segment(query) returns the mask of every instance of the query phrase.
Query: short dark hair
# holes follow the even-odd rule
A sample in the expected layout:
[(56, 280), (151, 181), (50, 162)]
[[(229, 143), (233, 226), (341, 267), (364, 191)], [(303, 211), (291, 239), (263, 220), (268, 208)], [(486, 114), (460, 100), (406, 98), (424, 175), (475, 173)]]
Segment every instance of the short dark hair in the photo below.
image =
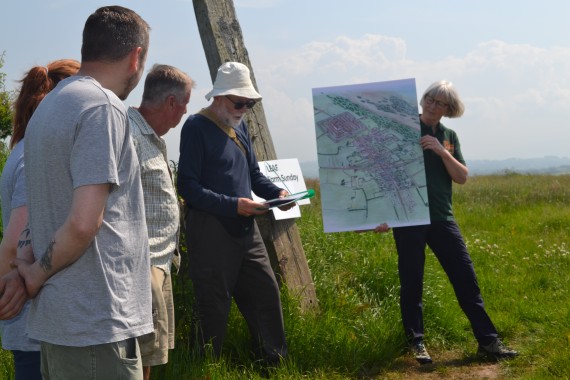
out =
[(81, 50), (82, 57), (82, 61), (86, 62), (101, 61), (116, 62), (126, 57), (134, 48), (141, 47), (142, 51), (141, 58), (146, 58), (146, 54), (149, 46), (149, 34), (150, 28), (147, 22), (142, 19), (137, 13), (127, 8), (119, 6), (106, 6), (98, 9), (90, 15), (85, 24), (83, 32), (83, 42)]
[(185, 73), (175, 67), (162, 64), (155, 64), (148, 73), (145, 81), (144, 90), (142, 98), (142, 103), (155, 104), (163, 102), (168, 96), (173, 95), (178, 102), (182, 102), (187, 93), (188, 89), (194, 87), (194, 81)]

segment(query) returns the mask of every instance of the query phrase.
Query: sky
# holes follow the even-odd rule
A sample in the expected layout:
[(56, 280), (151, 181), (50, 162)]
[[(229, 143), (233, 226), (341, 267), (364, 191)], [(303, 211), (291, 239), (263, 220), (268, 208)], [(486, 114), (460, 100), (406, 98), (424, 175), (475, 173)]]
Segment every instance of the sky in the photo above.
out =
[[(566, 0), (484, 0), (472, 1), (450, 0), (352, 0), (234, 0), (238, 21), (241, 27), (274, 145), (279, 159), (296, 158), (302, 163), (317, 160), (312, 98), (312, 88), (347, 85), (415, 78), (418, 98), (432, 82), (443, 79), (453, 82), (466, 106), (466, 113), (460, 118), (441, 120), (459, 134), (463, 154), (469, 166), (469, 160), (499, 160), (511, 158), (570, 157), (570, 149), (570, 2)], [(4, 68), (7, 89), (17, 89), (19, 80), (29, 68), (63, 58), (80, 59), (81, 35), (86, 18), (99, 7), (113, 3), (96, 0), (23, 0), (4, 2), (0, 16), (0, 53), (4, 51)], [(212, 86), (191, 0), (129, 1), (116, 0), (115, 4), (131, 8), (141, 15), (151, 26), (151, 41), (146, 70), (156, 63), (173, 65), (188, 73), (196, 82), (188, 108), (189, 115), (210, 104), (204, 97)], [(169, 159), (178, 161), (180, 131), (185, 115), (180, 125), (166, 135)], [(124, 102), (129, 106), (139, 106), (145, 78)]]

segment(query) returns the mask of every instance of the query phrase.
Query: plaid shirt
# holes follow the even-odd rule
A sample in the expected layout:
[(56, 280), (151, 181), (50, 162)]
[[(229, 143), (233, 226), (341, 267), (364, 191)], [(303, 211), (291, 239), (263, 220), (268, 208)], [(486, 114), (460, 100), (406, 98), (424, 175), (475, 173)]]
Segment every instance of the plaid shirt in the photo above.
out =
[(163, 139), (156, 134), (137, 109), (130, 107), (128, 111), (131, 135), (136, 149), (140, 165), (150, 250), (151, 265), (162, 269), (169, 273), (174, 254), (178, 247), (179, 227), (179, 206), (168, 163), (166, 145)]

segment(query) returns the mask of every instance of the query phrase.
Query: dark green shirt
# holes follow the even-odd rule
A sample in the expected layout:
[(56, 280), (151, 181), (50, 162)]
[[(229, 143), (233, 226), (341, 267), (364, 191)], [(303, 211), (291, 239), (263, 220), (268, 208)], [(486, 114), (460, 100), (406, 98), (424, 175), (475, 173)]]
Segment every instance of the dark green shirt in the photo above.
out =
[[(452, 180), (446, 169), (442, 159), (431, 150), (424, 150), (424, 157), (430, 216), (431, 221), (454, 221), (452, 209)], [(421, 127), (421, 136), (428, 135), (435, 136), (444, 147), (456, 159), (465, 166), (465, 162), (461, 152), (459, 140), (456, 133), (439, 122), (434, 135), (432, 128), (420, 121)]]

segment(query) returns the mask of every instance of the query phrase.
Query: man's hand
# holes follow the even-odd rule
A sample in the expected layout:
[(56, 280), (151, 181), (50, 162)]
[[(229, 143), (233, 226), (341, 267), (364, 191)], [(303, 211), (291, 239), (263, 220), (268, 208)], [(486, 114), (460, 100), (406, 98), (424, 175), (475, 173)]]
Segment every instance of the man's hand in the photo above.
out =
[[(296, 205), (296, 202), (292, 202), (283, 206), (277, 207), (282, 211), (286, 211), (290, 209)], [(279, 198), (281, 198), (285, 197), (289, 195), (289, 191), (282, 189), (279, 195)]]
[(249, 217), (249, 216), (260, 215), (265, 213), (269, 210), (266, 204), (262, 203), (256, 202), (248, 198), (238, 198), (238, 207), (237, 212), (239, 215)]
[(24, 281), (20, 276), (17, 270), (15, 268), (0, 278), (0, 320), (5, 320), (13, 318), (19, 314), (27, 299), (27, 295)]
[(34, 298), (39, 292), (44, 282), (49, 278), (46, 274), (44, 270), (41, 269), (37, 263), (31, 263), (26, 260), (22, 259), (15, 259), (12, 264), (17, 270), (19, 274), (24, 281), (27, 294), (29, 298)]

